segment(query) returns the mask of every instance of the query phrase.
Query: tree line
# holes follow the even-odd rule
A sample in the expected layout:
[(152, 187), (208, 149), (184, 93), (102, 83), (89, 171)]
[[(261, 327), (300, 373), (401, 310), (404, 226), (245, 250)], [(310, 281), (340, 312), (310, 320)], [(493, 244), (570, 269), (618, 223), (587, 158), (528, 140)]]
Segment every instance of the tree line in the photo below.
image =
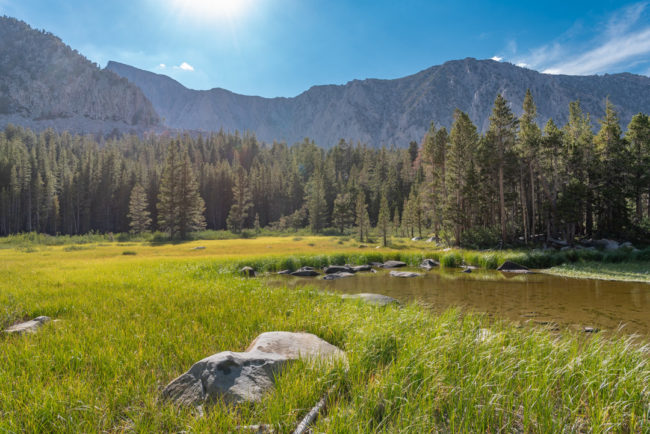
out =
[(539, 242), (554, 237), (572, 242), (577, 237), (604, 237), (645, 239), (650, 207), (650, 122), (646, 113), (634, 115), (624, 134), (612, 103), (605, 101), (606, 113), (595, 128), (589, 114), (583, 112), (578, 101), (570, 103), (568, 123), (560, 127), (550, 120), (540, 129), (532, 94), (527, 91), (521, 117), (517, 117), (501, 94), (496, 97), (487, 133), (481, 135), (467, 114), (457, 109), (450, 130), (432, 124), (420, 143), (412, 141), (408, 148), (378, 148), (342, 140), (327, 151), (308, 139), (296, 144), (258, 142), (253, 135), (220, 132), (204, 136), (128, 136), (100, 141), (91, 137), (46, 131), (39, 133), (9, 125), (0, 134), (0, 235), (34, 231), (52, 234), (75, 234), (159, 230), (183, 239), (191, 231), (203, 229), (241, 231), (265, 227), (282, 232), (308, 227), (315, 233), (334, 231), (344, 233), (353, 230), (365, 241), (373, 229), (386, 244), (392, 234), (411, 237), (430, 235), (449, 244), (471, 246)]

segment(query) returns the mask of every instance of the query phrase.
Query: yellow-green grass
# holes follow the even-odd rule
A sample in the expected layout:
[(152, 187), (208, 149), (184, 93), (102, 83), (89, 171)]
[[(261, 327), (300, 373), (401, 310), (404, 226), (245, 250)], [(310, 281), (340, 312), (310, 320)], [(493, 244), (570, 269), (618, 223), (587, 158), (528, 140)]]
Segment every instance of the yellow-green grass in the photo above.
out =
[[(437, 316), (414, 304), (401, 309), (392, 307), (378, 309), (306, 288), (294, 290), (267, 286), (263, 279), (245, 279), (224, 271), (246, 262), (275, 267), (292, 255), (298, 261), (355, 257), (360, 249), (338, 245), (337, 240), (306, 237), (295, 242), (291, 238), (198, 242), (156, 246), (135, 243), (81, 246), (83, 250), (41, 246), (31, 253), (13, 249), (0, 250), (0, 326), (44, 314), (62, 321), (48, 324), (34, 336), (0, 336), (0, 432), (194, 431), (228, 432), (239, 424), (270, 423), (281, 432), (290, 431), (320, 396), (334, 384), (327, 417), (317, 420), (316, 432), (433, 431), (617, 431), (646, 432), (650, 430), (650, 363), (647, 345), (626, 337), (577, 336), (568, 331), (557, 337), (542, 330), (518, 329), (514, 325), (452, 310)], [(277, 386), (261, 403), (233, 406), (217, 403), (205, 406), (202, 413), (160, 401), (161, 388), (199, 359), (223, 350), (244, 350), (257, 334), (270, 330), (307, 331), (343, 348), (349, 356), (349, 370), (295, 363), (279, 377)], [(268, 263), (263, 261), (266, 254), (275, 255)]]
[(612, 263), (592, 262), (586, 262), (565, 264), (545, 270), (546, 273), (567, 277), (622, 281), (639, 282), (650, 282), (650, 262), (646, 261), (635, 261), (633, 262)]

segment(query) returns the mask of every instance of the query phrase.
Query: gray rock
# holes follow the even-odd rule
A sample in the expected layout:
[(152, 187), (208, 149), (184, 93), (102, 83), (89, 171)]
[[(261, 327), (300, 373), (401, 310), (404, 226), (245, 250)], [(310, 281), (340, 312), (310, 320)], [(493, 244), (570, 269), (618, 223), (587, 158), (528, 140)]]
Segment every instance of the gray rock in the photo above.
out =
[(192, 249), (194, 250), (203, 250), (207, 247), (203, 246), (197, 246)]
[(462, 272), (463, 273), (471, 273), (472, 271), (472, 269), (470, 268), (464, 268)]
[(333, 273), (323, 276), (323, 280), (333, 280), (350, 277), (352, 277), (355, 275), (352, 273), (346, 272), (342, 271), (342, 272)]
[(620, 248), (634, 248), (633, 244), (631, 242), (627, 241), (620, 244)]
[(406, 263), (401, 261), (390, 260), (385, 262), (381, 266), (386, 269), (403, 267), (407, 265)]
[(441, 264), (437, 261), (432, 259), (425, 259), (421, 262), (420, 267), (421, 268), (426, 269), (428, 270), (435, 267), (439, 266)]
[(259, 335), (251, 344), (246, 352), (238, 352), (226, 351), (215, 354), (196, 363), (184, 374), (171, 381), (163, 391), (163, 397), (182, 405), (196, 405), (217, 400), (222, 400), (229, 403), (238, 402), (255, 402), (260, 400), (264, 394), (274, 386), (274, 380), (288, 362), (299, 358), (318, 359), (345, 358), (345, 354), (339, 349), (314, 335), (306, 333), (270, 332)]
[(372, 266), (368, 264), (363, 264), (365, 265), (360, 265), (351, 267), (354, 272), (361, 272), (368, 271), (372, 271)]
[(287, 269), (279, 271), (276, 273), (279, 275), (287, 275), (291, 273), (291, 271)]
[(256, 272), (255, 271), (252, 267), (248, 266), (245, 266), (239, 270), (240, 275), (247, 277), (254, 277), (256, 276)]
[(435, 237), (431, 237), (427, 239), (426, 242), (431, 243), (431, 242), (435, 242)]
[(285, 356), (291, 359), (305, 358), (314, 359), (338, 359), (345, 360), (345, 353), (337, 347), (313, 334), (298, 332), (275, 331), (260, 334), (249, 346), (246, 351), (251, 352), (258, 351), (262, 353), (277, 354)]
[(497, 268), (498, 271), (514, 273), (531, 273), (531, 271), (526, 267), (511, 261), (505, 261), (502, 265)]
[(383, 267), (384, 264), (380, 262), (372, 262), (369, 264), (373, 267), (379, 267), (379, 268)]
[(325, 274), (330, 274), (344, 272), (349, 273), (353, 272), (352, 268), (346, 265), (343, 266), (339, 265), (330, 265), (324, 269)]
[(303, 267), (291, 273), (290, 274), (294, 276), (305, 277), (311, 277), (318, 276), (320, 273), (316, 271), (313, 267)]
[(414, 237), (410, 240), (413, 241), (419, 241), (423, 239), (420, 237)]
[(36, 333), (41, 326), (47, 322), (51, 321), (51, 318), (47, 316), (39, 316), (32, 320), (17, 324), (13, 325), (5, 330), (6, 333), (14, 334)]
[(403, 271), (404, 272), (396, 271), (392, 271), (388, 274), (393, 277), (406, 278), (418, 277), (422, 275), (420, 273)]
[(593, 241), (593, 244), (604, 249), (605, 250), (615, 250), (619, 248), (619, 244), (617, 241), (606, 239), (600, 239), (602, 240), (597, 240)]
[(344, 299), (361, 300), (369, 304), (380, 306), (385, 306), (391, 304), (399, 304), (399, 301), (391, 297), (379, 294), (369, 293), (361, 293), (357, 294), (345, 294), (341, 297)]

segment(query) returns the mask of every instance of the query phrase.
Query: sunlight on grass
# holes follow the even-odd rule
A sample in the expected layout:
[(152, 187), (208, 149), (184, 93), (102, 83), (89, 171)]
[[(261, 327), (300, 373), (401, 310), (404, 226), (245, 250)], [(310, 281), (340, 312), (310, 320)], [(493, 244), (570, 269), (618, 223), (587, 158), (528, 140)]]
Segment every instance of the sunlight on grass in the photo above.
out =
[[(558, 337), (542, 330), (517, 328), (512, 324), (452, 310), (436, 316), (414, 304), (401, 308), (375, 308), (307, 288), (268, 287), (262, 279), (245, 279), (229, 273), (242, 263), (251, 263), (268, 269), (311, 262), (358, 260), (398, 256), (413, 262), (433, 252), (347, 249), (323, 237), (267, 238), (248, 240), (198, 241), (168, 245), (92, 243), (82, 250), (56, 246), (36, 246), (37, 250), (0, 249), (0, 326), (44, 314), (62, 321), (46, 324), (36, 336), (0, 336), (0, 432), (192, 431), (230, 432), (238, 424), (272, 423), (280, 432), (292, 430), (297, 422), (331, 385), (338, 386), (330, 399), (327, 418), (317, 419), (315, 432), (436, 431), (618, 431), (641, 432), (648, 430), (650, 366), (648, 347), (630, 337), (583, 337), (566, 330)], [(219, 403), (206, 407), (203, 418), (194, 410), (179, 408), (160, 399), (161, 388), (199, 359), (223, 350), (243, 351), (259, 333), (275, 330), (311, 332), (347, 351), (349, 370), (292, 364), (280, 377), (276, 388), (259, 403), (232, 407)]]

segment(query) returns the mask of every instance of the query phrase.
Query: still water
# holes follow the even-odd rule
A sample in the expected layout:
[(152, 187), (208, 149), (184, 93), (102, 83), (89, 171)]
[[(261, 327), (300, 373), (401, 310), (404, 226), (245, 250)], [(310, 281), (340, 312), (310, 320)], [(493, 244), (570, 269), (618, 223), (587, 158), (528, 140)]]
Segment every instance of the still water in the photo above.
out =
[(438, 312), (453, 307), (484, 313), (497, 318), (506, 318), (522, 324), (536, 324), (553, 328), (567, 327), (581, 329), (592, 327), (607, 331), (613, 331), (621, 327), (623, 332), (650, 335), (650, 284), (586, 279), (574, 279), (542, 274), (516, 275), (493, 271), (475, 270), (469, 275), (456, 270), (433, 270), (415, 278), (391, 278), (386, 270), (375, 273), (358, 273), (352, 277), (335, 280), (323, 280), (319, 278), (304, 278), (288, 276), (275, 276), (269, 279), (272, 284), (280, 284), (292, 287), (308, 285), (326, 290), (350, 294), (368, 292), (387, 295), (404, 302), (416, 301)]

